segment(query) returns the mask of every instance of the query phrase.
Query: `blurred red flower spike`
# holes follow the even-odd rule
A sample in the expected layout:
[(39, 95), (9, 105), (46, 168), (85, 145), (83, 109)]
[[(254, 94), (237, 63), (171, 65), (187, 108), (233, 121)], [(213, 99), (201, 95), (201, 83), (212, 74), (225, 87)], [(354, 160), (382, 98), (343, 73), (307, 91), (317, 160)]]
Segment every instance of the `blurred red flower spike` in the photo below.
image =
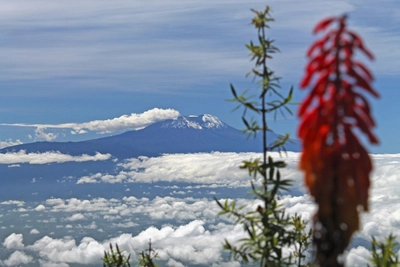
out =
[(371, 72), (361, 63), (357, 61), (356, 61), (352, 63), (355, 65), (353, 66), (357, 66), (361, 71), (362, 69), (362, 71), (370, 81), (374, 80), (374, 78)]
[(321, 39), (317, 41), (311, 46), (310, 47), (307, 52), (307, 57), (310, 57), (314, 51), (318, 48), (318, 49), (322, 49), (324, 44), (325, 44), (326, 41), (324, 37), (323, 39)]
[(374, 57), (372, 53), (367, 49), (364, 46), (363, 40), (354, 32), (352, 31), (347, 31), (347, 32), (352, 38), (356, 47), (360, 49), (370, 60), (374, 60)]
[(318, 33), (318, 32), (326, 29), (333, 21), (337, 20), (337, 18), (335, 17), (329, 17), (331, 18), (327, 18), (319, 22), (315, 27), (313, 31), (314, 34)]
[(372, 53), (361, 44), (359, 47), (361, 51), (363, 51), (366, 56), (371, 60), (374, 60), (374, 57)]
[(367, 152), (360, 142), (355, 133), (364, 133), (372, 144), (378, 144), (378, 140), (371, 130), (375, 125), (370, 112), (370, 108), (367, 100), (363, 94), (367, 92), (376, 97), (380, 96), (370, 84), (373, 80), (373, 76), (366, 66), (352, 58), (358, 50), (373, 59), (372, 54), (365, 48), (362, 40), (356, 33), (349, 31), (346, 27), (346, 16), (323, 19), (314, 29), (314, 33), (326, 30), (333, 22), (338, 22), (338, 29), (332, 29), (323, 37), (312, 44), (307, 53), (309, 60), (306, 68), (306, 72), (300, 84), (301, 88), (311, 87), (310, 93), (301, 104), (298, 113), (300, 120), (298, 133), (303, 145), (303, 150), (299, 166), (305, 173), (305, 183), (318, 205), (318, 210), (314, 218), (315, 227), (314, 232), (314, 240), (317, 250), (317, 259), (321, 266), (343, 266), (338, 261), (338, 257), (342, 254), (349, 243), (352, 235), (359, 228), (359, 207), (368, 210), (368, 192), (370, 184), (369, 177), (372, 167), (371, 160)]
[(311, 80), (313, 73), (311, 72), (307, 72), (305, 76), (303, 78), (300, 84), (300, 88), (306, 88), (309, 84)]

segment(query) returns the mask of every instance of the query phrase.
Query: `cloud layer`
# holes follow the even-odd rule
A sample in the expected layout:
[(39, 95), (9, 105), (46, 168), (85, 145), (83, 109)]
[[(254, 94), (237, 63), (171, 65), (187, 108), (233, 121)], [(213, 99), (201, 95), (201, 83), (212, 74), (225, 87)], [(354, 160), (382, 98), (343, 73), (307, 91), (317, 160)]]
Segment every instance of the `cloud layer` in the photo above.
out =
[[(137, 253), (147, 248), (149, 238), (151, 238), (153, 246), (159, 254), (159, 259), (167, 266), (186, 266), (196, 264), (207, 266), (240, 266), (240, 264), (224, 257), (221, 244), (225, 238), (235, 241), (244, 235), (242, 226), (232, 225), (229, 219), (217, 216), (220, 209), (212, 198), (179, 197), (175, 196), (147, 198), (138, 198), (127, 193), (125, 197), (119, 199), (111, 198), (66, 199), (52, 198), (32, 204), (27, 202), (12, 200), (0, 202), (2, 220), (9, 220), (17, 215), (22, 225), (29, 224), (24, 234), (19, 231), (23, 228), (4, 227), (4, 231), (10, 234), (4, 237), (3, 246), (8, 252), (4, 264), (13, 262), (17, 256), (32, 264), (67, 266), (74, 263), (99, 264), (103, 251), (108, 248), (108, 244), (117, 242), (121, 248), (132, 254), (133, 258), (137, 258)], [(346, 259), (347, 266), (366, 266), (371, 256), (368, 245), (372, 235), (381, 241), (392, 232), (395, 236), (400, 236), (400, 196), (399, 191), (400, 153), (390, 155), (372, 155), (375, 165), (372, 180), (370, 212), (363, 214), (360, 232), (355, 235)], [(207, 156), (198, 154), (180, 155), (164, 155), (155, 161), (142, 164), (151, 158), (142, 158), (137, 162), (132, 159), (120, 166), (132, 170), (145, 172), (142, 168), (150, 168), (155, 165), (159, 164), (159, 173), (165, 174), (161, 181), (171, 181), (170, 185), (161, 182), (160, 186), (169, 187), (177, 192), (184, 192), (186, 196), (198, 186), (215, 186), (214, 190), (218, 193), (219, 180), (233, 187), (244, 185), (246, 179), (238, 174), (244, 172), (236, 167), (241, 160), (259, 155), (251, 153), (211, 153)], [(302, 189), (281, 197), (279, 203), (285, 207), (288, 214), (299, 214), (305, 219), (310, 220), (316, 208), (312, 200)], [(302, 175), (297, 169), (298, 153), (289, 153), (286, 161), (290, 164), (283, 176), (295, 179), (295, 186), (301, 186)], [(200, 183), (193, 186), (174, 184), (174, 181), (186, 181), (186, 177), (197, 173)], [(251, 199), (237, 198), (238, 206), (245, 205), (248, 210), (255, 210), (259, 203)], [(214, 166), (218, 175), (212, 176), (205, 167), (213, 162), (223, 166), (220, 171)], [(177, 174), (182, 170), (173, 169), (181, 163), (187, 171), (182, 177)], [(109, 232), (112, 236), (98, 238), (99, 233)], [(75, 238), (80, 233), (84, 233), (84, 237)], [(142, 181), (150, 181), (150, 178), (143, 178)], [(175, 174), (176, 180), (170, 179)], [(27, 242), (28, 237), (34, 240)], [(235, 177), (230, 180), (228, 176)], [(227, 171), (227, 175), (222, 174)]]
[[(118, 174), (113, 175), (99, 173), (81, 177), (78, 181), (77, 184), (102, 182), (109, 183), (117, 183), (126, 182), (130, 183), (139, 182), (155, 182), (159, 181), (178, 182), (186, 182), (191, 183), (224, 185), (230, 187), (247, 187), (249, 184), (249, 179), (245, 171), (237, 169), (243, 160), (261, 158), (261, 154), (257, 153), (228, 153), (215, 152), (211, 153), (179, 154), (168, 154), (157, 157), (142, 157), (130, 159), (124, 163), (118, 164), (122, 169)], [(292, 171), (297, 169), (298, 153), (288, 152), (287, 156), (283, 155), (289, 166), (281, 171), (286, 176), (299, 182), (300, 174)], [(278, 153), (272, 152), (271, 156), (279, 157)]]
[(0, 124), (4, 126), (27, 127), (36, 127), (35, 136), (37, 140), (42, 140), (51, 141), (57, 138), (57, 134), (53, 133), (45, 133), (44, 130), (48, 129), (71, 129), (71, 134), (83, 134), (89, 131), (97, 132), (103, 134), (131, 130), (138, 130), (146, 127), (156, 122), (171, 119), (175, 119), (180, 115), (178, 111), (171, 109), (163, 109), (155, 108), (139, 114), (133, 113), (129, 115), (123, 115), (116, 118), (104, 120), (96, 120), (88, 122), (80, 123), (45, 124), (25, 124), (21, 123), (11, 124)]
[(111, 154), (106, 154), (96, 153), (94, 156), (90, 155), (84, 154), (80, 156), (72, 156), (67, 154), (63, 154), (59, 152), (30, 153), (26, 153), (25, 150), (21, 150), (17, 152), (0, 153), (0, 164), (17, 164), (21, 163), (36, 164), (59, 163), (70, 162), (100, 161), (104, 161), (111, 158)]
[[(38, 239), (31, 245), (24, 245), (22, 234), (10, 234), (2, 244), (10, 251), (17, 249), (30, 254), (40, 255), (39, 260), (54, 264), (67, 264), (71, 263), (92, 264), (99, 264), (104, 251), (108, 248), (109, 243), (118, 243), (119, 247), (132, 255), (133, 259), (137, 259), (138, 253), (146, 249), (150, 238), (159, 256), (158, 260), (166, 262), (167, 266), (183, 264), (183, 266), (198, 264), (205, 266), (240, 266), (240, 264), (222, 256), (222, 244), (225, 238), (233, 242), (245, 236), (241, 225), (232, 225), (227, 217), (218, 219), (217, 214), (220, 209), (214, 200), (203, 198), (199, 199), (191, 198), (157, 197), (152, 200), (145, 198), (140, 199), (132, 197), (125, 197), (121, 200), (111, 199), (95, 199), (89, 200), (67, 199), (49, 199), (44, 203), (46, 209), (44, 214), (60, 214), (65, 215), (65, 229), (73, 229), (78, 227), (85, 216), (93, 219), (99, 215), (109, 222), (108, 226), (121, 228), (139, 226), (130, 220), (145, 215), (146, 221), (157, 222), (169, 221), (174, 223), (164, 224), (160, 227), (150, 226), (134, 233), (124, 233), (112, 238), (101, 241), (95, 238), (86, 236), (79, 242), (75, 239), (67, 236), (60, 238), (45, 236)], [(310, 199), (301, 197), (291, 201), (282, 200), (282, 204), (288, 207), (288, 212), (293, 213), (303, 208), (302, 204), (309, 204), (311, 209), (302, 210), (304, 216), (311, 216), (306, 212), (312, 212), (313, 208)], [(254, 210), (260, 203), (245, 199), (238, 199), (238, 205), (247, 205), (249, 210)], [(128, 219), (126, 223), (113, 223), (117, 221), (122, 221), (121, 217)], [(92, 223), (92, 229), (97, 229), (96, 223)], [(98, 224), (101, 220), (97, 217)]]
[(11, 139), (7, 139), (4, 141), (0, 141), (0, 149), (7, 147), (12, 146), (23, 144), (23, 142), (18, 139), (14, 141)]
[[(122, 228), (128, 225), (135, 228), (139, 225), (132, 222), (133, 218), (143, 216), (153, 223), (167, 221), (171, 222), (160, 227), (149, 226), (143, 230), (132, 233), (124, 233), (105, 240), (99, 240), (94, 237), (86, 236), (79, 241), (69, 236), (57, 238), (46, 235), (38, 239), (32, 245), (25, 245), (23, 241), (23, 235), (13, 233), (5, 238), (3, 246), (17, 255), (36, 255), (35, 258), (48, 264), (71, 264), (75, 263), (88, 264), (99, 264), (104, 250), (108, 249), (108, 243), (118, 243), (120, 248), (131, 254), (133, 259), (137, 259), (138, 253), (147, 248), (148, 240), (152, 239), (152, 245), (159, 255), (158, 261), (165, 262), (168, 267), (177, 262), (185, 266), (195, 264), (206, 266), (240, 266), (240, 264), (223, 257), (222, 250), (223, 239), (227, 239), (233, 242), (245, 236), (241, 225), (232, 225), (227, 218), (218, 219), (217, 214), (219, 209), (214, 200), (207, 199), (160, 197), (151, 200), (144, 198), (126, 197), (122, 200), (110, 199), (95, 199), (89, 200), (67, 199), (49, 199), (43, 204), (47, 206), (46, 214), (61, 214), (65, 216), (65, 229), (90, 229), (99, 230), (95, 222), (86, 226), (82, 226), (80, 221), (85, 217), (100, 221), (98, 215), (109, 221), (108, 226)], [(361, 231), (355, 238), (355, 244), (349, 249), (347, 257), (347, 266), (363, 266), (370, 261), (371, 253), (363, 246), (358, 245), (361, 239), (369, 241), (370, 228), (368, 224), (364, 224)], [(288, 214), (299, 214), (304, 218), (310, 218), (316, 208), (308, 196), (301, 196), (297, 197), (285, 196), (279, 202), (286, 207)], [(248, 210), (255, 210), (260, 203), (246, 199), (238, 199), (238, 206), (246, 205)], [(367, 221), (379, 223), (381, 215), (387, 215), (386, 211), (376, 210)], [(399, 225), (374, 234), (378, 239), (382, 239), (385, 235), (394, 230), (398, 233)], [(124, 218), (128, 219), (127, 223), (118, 223)], [(61, 231), (61, 227), (56, 231)]]

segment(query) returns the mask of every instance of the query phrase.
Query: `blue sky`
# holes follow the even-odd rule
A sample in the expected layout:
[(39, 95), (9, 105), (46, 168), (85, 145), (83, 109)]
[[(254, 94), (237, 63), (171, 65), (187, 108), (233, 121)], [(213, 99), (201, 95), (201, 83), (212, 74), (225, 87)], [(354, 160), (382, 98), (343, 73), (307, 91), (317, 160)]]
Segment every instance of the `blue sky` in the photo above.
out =
[[(334, 0), (308, 1), (195, 0), (191, 1), (163, 0), (139, 1), (108, 1), (8, 0), (2, 2), (0, 9), (0, 82), (2, 94), (0, 98), (0, 140), (2, 145), (43, 140), (81, 140), (121, 131), (115, 124), (123, 125), (133, 117), (134, 122), (132, 128), (139, 128), (159, 119), (176, 115), (175, 110), (184, 115), (210, 113), (236, 128), (242, 128), (239, 112), (232, 113), (233, 105), (225, 100), (231, 97), (229, 84), (233, 83), (239, 91), (252, 86), (251, 79), (246, 79), (245, 74), (253, 67), (244, 44), (256, 39), (256, 32), (249, 24), (253, 15), (249, 8), (263, 9), (267, 3), (272, 7), (272, 16), (276, 19), (269, 34), (281, 51), (274, 59), (271, 65), (282, 79), (282, 88), (289, 88), (292, 84), (295, 89), (295, 101), (300, 101), (304, 94), (298, 87), (306, 61), (305, 52), (315, 37), (310, 33), (316, 22), (327, 16), (348, 13), (350, 27), (359, 33), (377, 58), (373, 63), (367, 62), (376, 77), (375, 87), (381, 94), (380, 100), (372, 100), (373, 112), (378, 124), (376, 132), (381, 141), (381, 146), (369, 148), (372, 153), (399, 153), (400, 142), (397, 137), (400, 121), (397, 101), (400, 97), (397, 86), (400, 82), (400, 28), (400, 4), (395, 0), (381, 1), (378, 6), (375, 1), (342, 1)], [(291, 117), (271, 124), (275, 132), (296, 134), (297, 118)], [(71, 134), (71, 130), (83, 130), (82, 134)], [(95, 128), (94, 124), (107, 126)]]

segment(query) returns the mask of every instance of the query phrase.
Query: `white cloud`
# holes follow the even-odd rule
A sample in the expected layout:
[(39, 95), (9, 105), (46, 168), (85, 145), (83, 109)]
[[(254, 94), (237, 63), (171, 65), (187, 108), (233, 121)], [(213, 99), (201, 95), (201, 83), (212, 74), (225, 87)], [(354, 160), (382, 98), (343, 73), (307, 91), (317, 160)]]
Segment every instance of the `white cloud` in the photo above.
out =
[(64, 204), (64, 201), (62, 199), (58, 198), (50, 198), (52, 199), (48, 199), (44, 202), (48, 205), (51, 205)]
[(119, 223), (112, 223), (113, 228), (114, 227), (123, 228), (130, 228), (139, 226), (140, 225), (131, 221), (127, 221), (129, 222)]
[(12, 164), (7, 166), (9, 168), (16, 168), (20, 167), (20, 164)]
[(40, 204), (41, 205), (39, 205), (33, 210), (38, 211), (42, 211), (46, 210), (46, 207), (45, 206)]
[(73, 215), (67, 218), (66, 219), (66, 220), (71, 221), (75, 221), (84, 220), (85, 218), (85, 216), (83, 214), (79, 213), (75, 214), (73, 214)]
[(171, 258), (171, 259), (168, 260), (167, 265), (173, 267), (171, 266), (176, 267), (184, 267), (184, 265), (182, 263), (175, 260)]
[(40, 266), (43, 267), (71, 267), (67, 264), (65, 263), (60, 263), (58, 262), (56, 263), (43, 260), (39, 260)]
[(360, 246), (358, 246), (358, 247), (350, 249), (350, 250), (347, 255), (346, 260), (345, 262), (346, 266), (352, 266), (356, 267), (367, 266), (370, 264), (370, 260), (372, 257), (372, 255), (370, 251), (364, 247)]
[(139, 114), (135, 113), (128, 115), (123, 115), (116, 118), (104, 120), (96, 120), (88, 122), (80, 123), (45, 124), (0, 124), (4, 126), (29, 127), (36, 127), (35, 133), (36, 139), (50, 141), (56, 139), (58, 135), (54, 133), (45, 133), (44, 130), (48, 128), (51, 129), (71, 129), (71, 133), (76, 134), (83, 134), (88, 131), (92, 131), (102, 133), (110, 133), (131, 130), (138, 130), (146, 127), (156, 122), (171, 119), (175, 119), (180, 115), (179, 112), (173, 109), (163, 109), (155, 108)]
[(104, 246), (95, 241), (82, 240), (80, 244), (77, 247), (75, 240), (66, 237), (61, 239), (54, 239), (50, 237), (46, 236), (35, 242), (33, 245), (31, 245), (26, 247), (26, 249), (40, 253), (47, 260), (52, 263), (70, 263), (93, 264), (100, 264), (100, 260), (103, 256), (105, 248)]
[(7, 248), (8, 249), (20, 249), (24, 247), (23, 240), (23, 236), (22, 234), (18, 234), (12, 233), (12, 234), (5, 238), (4, 243), (3, 241), (3, 246)]
[(7, 266), (18, 266), (22, 265), (27, 264), (33, 261), (33, 257), (30, 256), (25, 254), (25, 253), (20, 251), (16, 251), (10, 255), (8, 259), (4, 260), (4, 264)]
[(232, 261), (230, 262), (214, 263), (210, 266), (213, 267), (239, 267), (243, 265), (237, 261)]
[[(152, 200), (145, 198), (124, 197), (122, 200), (117, 201), (113, 199), (96, 198), (91, 200), (81, 200), (74, 198), (65, 200), (57, 199), (50, 199), (46, 201), (49, 212), (56, 212), (61, 213), (63, 212), (76, 213), (68, 218), (82, 218), (90, 216), (95, 212), (100, 215), (106, 220), (114, 221), (119, 220), (123, 217), (128, 218), (133, 215), (141, 216), (146, 215), (152, 220), (177, 220), (182, 221), (193, 220), (200, 217), (204, 220), (212, 222), (216, 219), (219, 208), (213, 199), (202, 198), (196, 199), (190, 197), (186, 198), (164, 197), (156, 197)], [(291, 202), (283, 203), (287, 206), (291, 206), (294, 202), (302, 205), (310, 202), (310, 200), (300, 198)], [(119, 223), (114, 223), (114, 226), (123, 227), (135, 227), (137, 224), (130, 221)], [(243, 205), (249, 202), (243, 199), (238, 199), (238, 205)], [(312, 211), (308, 208), (302, 211), (305, 214)], [(296, 211), (302, 206), (296, 206), (292, 209)]]
[(72, 156), (67, 154), (63, 154), (59, 152), (30, 153), (26, 153), (25, 150), (21, 150), (17, 152), (0, 153), (0, 164), (12, 164), (19, 163), (40, 164), (55, 163), (74, 162), (97, 161), (102, 161), (107, 160), (111, 158), (111, 154), (105, 154), (97, 153), (93, 156), (85, 154), (78, 156)]
[(51, 141), (55, 140), (58, 136), (58, 134), (54, 133), (45, 133), (45, 131), (47, 127), (43, 126), (38, 126), (35, 131), (35, 140), (40, 141), (44, 140), (45, 141)]
[(36, 229), (32, 229), (30, 232), (30, 234), (39, 234), (40, 232)]
[(24, 201), (14, 200), (7, 200), (9, 201), (4, 201), (0, 203), (0, 204), (5, 205), (16, 205), (20, 207), (24, 206), (25, 202)]
[(23, 142), (18, 139), (14, 141), (11, 139), (6, 139), (5, 141), (1, 141), (0, 139), (0, 149), (7, 147), (12, 146), (23, 144)]
[(105, 211), (109, 212), (112, 207), (115, 207), (117, 202), (103, 198), (98, 198), (90, 200), (82, 200), (75, 198), (65, 200), (59, 199), (50, 199), (46, 200), (46, 204), (50, 206), (51, 212), (77, 212), (84, 211), (88, 212), (101, 211)]

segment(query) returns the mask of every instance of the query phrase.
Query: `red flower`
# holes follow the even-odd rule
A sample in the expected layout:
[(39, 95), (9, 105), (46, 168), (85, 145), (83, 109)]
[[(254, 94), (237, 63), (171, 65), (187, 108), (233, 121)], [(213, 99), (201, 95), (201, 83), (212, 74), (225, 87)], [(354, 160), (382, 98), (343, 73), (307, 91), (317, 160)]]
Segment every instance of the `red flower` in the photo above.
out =
[[(303, 101), (298, 111), (301, 122), (298, 130), (298, 134), (303, 144), (303, 151), (300, 162), (300, 167), (305, 173), (305, 183), (318, 205), (318, 210), (314, 219), (314, 242), (317, 246), (317, 258), (322, 266), (342, 266), (336, 260), (348, 245), (352, 235), (359, 228), (359, 209), (368, 210), (368, 192), (370, 184), (369, 175), (372, 169), (372, 164), (367, 152), (357, 137), (358, 133), (364, 133), (372, 144), (377, 144), (378, 140), (371, 130), (375, 124), (370, 112), (370, 107), (364, 94), (369, 93), (376, 97), (380, 96), (371, 86), (373, 76), (366, 66), (353, 58), (354, 53), (359, 50), (372, 60), (373, 56), (364, 46), (362, 39), (355, 33), (346, 29), (346, 16), (330, 18), (323, 20), (315, 27), (314, 32), (327, 31), (324, 36), (312, 44), (307, 53), (309, 61), (306, 67), (306, 72), (301, 82), (301, 88), (310, 87), (310, 93)], [(339, 23), (339, 28), (327, 30), (333, 23)]]

